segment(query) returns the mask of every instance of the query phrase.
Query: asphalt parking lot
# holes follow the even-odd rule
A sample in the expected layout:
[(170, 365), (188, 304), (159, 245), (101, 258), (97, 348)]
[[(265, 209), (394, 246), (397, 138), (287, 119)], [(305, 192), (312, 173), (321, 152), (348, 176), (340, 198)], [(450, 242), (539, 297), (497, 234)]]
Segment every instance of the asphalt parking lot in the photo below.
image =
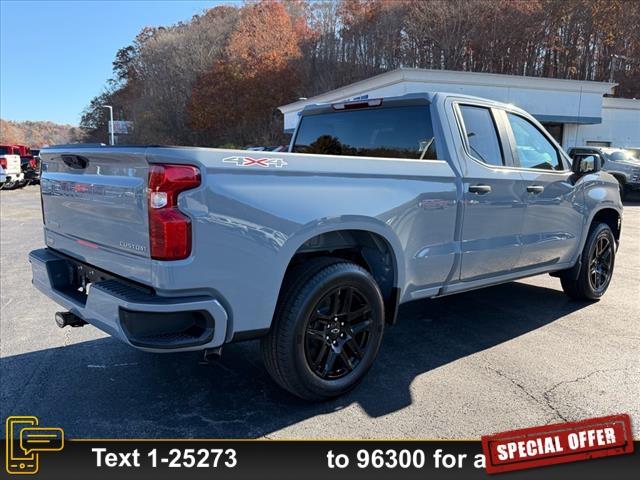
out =
[(3, 419), (9, 415), (37, 415), (45, 425), (63, 427), (70, 438), (255, 438), (388, 438), (469, 439), (493, 432), (617, 413), (631, 414), (636, 438), (640, 439), (640, 196), (625, 203), (622, 239), (611, 288), (599, 303), (572, 302), (560, 290), (560, 281), (547, 275), (436, 300), (419, 301), (403, 306), (398, 325), (388, 329), (377, 362), (363, 384), (345, 397), (323, 404), (307, 404), (280, 390), (270, 379), (261, 363), (257, 342), (225, 346), (222, 361), (202, 365), (200, 354), (161, 355), (138, 352), (91, 327), (58, 329), (52, 318), (58, 306), (32, 288), (27, 252), (43, 245), (38, 186), (31, 186), (21, 190), (0, 192), (1, 223), (0, 412)]

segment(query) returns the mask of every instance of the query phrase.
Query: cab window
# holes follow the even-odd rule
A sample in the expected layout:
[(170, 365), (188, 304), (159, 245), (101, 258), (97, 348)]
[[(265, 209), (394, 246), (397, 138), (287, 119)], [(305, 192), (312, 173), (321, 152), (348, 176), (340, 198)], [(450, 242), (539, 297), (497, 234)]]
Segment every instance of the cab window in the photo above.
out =
[(302, 116), (292, 151), (299, 153), (357, 156), (385, 157), (415, 159), (437, 159), (437, 154), (429, 106), (402, 106), (398, 107), (347, 110)]
[(536, 126), (521, 116), (511, 113), (506, 113), (512, 129), (517, 153), (517, 158), (520, 167), (526, 168), (546, 170), (565, 170), (559, 154), (556, 148)]
[(487, 164), (492, 165), (500, 166), (504, 165), (503, 153), (501, 148), (495, 123), (490, 108), (466, 105), (461, 105), (460, 110), (463, 120), (466, 139), (470, 154), (477, 159)]

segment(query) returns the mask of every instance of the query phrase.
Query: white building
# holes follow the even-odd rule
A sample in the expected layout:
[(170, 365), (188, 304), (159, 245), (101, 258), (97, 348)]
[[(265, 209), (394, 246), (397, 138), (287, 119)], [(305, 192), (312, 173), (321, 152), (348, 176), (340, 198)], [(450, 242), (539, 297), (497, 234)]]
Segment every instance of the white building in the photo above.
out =
[(411, 93), (440, 91), (478, 96), (513, 104), (526, 110), (539, 120), (565, 149), (578, 145), (616, 146), (623, 147), (640, 147), (640, 100), (604, 97), (612, 93), (616, 83), (569, 80), (496, 74), (402, 68), (366, 79), (308, 99), (302, 100), (280, 107), (283, 114), (285, 131), (293, 132), (297, 124), (299, 112), (308, 104), (329, 103), (357, 99), (389, 97)]

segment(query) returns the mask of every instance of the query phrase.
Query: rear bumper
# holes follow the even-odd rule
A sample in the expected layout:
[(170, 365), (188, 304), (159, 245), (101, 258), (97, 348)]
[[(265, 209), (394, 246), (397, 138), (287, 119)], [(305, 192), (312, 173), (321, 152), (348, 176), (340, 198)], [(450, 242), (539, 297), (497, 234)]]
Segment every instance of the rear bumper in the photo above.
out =
[(172, 297), (162, 297), (114, 277), (92, 283), (88, 296), (74, 288), (74, 272), (78, 263), (50, 249), (46, 248), (30, 252), (29, 259), (32, 266), (33, 285), (39, 290), (62, 306), (92, 325), (138, 349), (156, 352), (174, 352), (198, 350), (221, 346), (225, 340), (228, 317), (226, 311), (216, 299), (206, 296)]
[(5, 180), (6, 182), (17, 181), (21, 181), (25, 179), (25, 175), (21, 172), (19, 173), (5, 173)]

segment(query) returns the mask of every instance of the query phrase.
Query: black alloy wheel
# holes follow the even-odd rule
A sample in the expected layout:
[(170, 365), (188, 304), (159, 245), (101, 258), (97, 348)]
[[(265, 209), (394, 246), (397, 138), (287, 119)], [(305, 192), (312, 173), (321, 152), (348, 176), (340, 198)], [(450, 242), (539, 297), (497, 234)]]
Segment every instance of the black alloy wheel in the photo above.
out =
[(611, 278), (614, 252), (612, 243), (607, 235), (600, 235), (597, 239), (590, 255), (589, 268), (589, 282), (594, 291), (598, 293), (602, 292), (606, 289)]
[(272, 326), (269, 333), (261, 339), (261, 348), (266, 369), (274, 380), (282, 387), (298, 397), (312, 401), (323, 401), (346, 393), (360, 383), (374, 362), (382, 341), (385, 320), (384, 301), (380, 288), (373, 276), (363, 267), (347, 260), (329, 257), (318, 257), (301, 261), (288, 272), (282, 287)]
[(597, 300), (601, 298), (608, 288), (612, 278), (614, 269), (617, 244), (616, 239), (610, 226), (604, 223), (598, 223), (591, 226), (587, 239), (580, 257), (574, 267), (559, 272), (560, 281), (564, 292), (572, 298), (578, 300)]
[(372, 310), (365, 296), (355, 287), (347, 286), (337, 288), (325, 295), (315, 307), (308, 321), (305, 334), (305, 354), (309, 367), (316, 375), (325, 380), (334, 380), (346, 376), (358, 366), (370, 345), (369, 339), (373, 323), (370, 317)]

